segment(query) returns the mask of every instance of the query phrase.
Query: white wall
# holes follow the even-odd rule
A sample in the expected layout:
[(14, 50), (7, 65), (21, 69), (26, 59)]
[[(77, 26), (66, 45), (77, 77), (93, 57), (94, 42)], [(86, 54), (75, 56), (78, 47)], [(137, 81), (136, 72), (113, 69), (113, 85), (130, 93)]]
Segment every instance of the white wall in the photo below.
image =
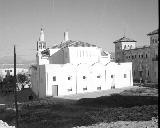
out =
[[(89, 88), (90, 75), (89, 70), (89, 65), (85, 64), (79, 64), (77, 67), (77, 83), (76, 81), (77, 89), (77, 93), (82, 93), (90, 91)], [(84, 90), (85, 87), (87, 90)]]
[(102, 88), (99, 90), (106, 90), (107, 89), (105, 83), (105, 66), (103, 64), (99, 63), (96, 63), (90, 66), (90, 76), (89, 87), (90, 91), (98, 91), (98, 88)]
[[(135, 49), (136, 45), (135, 44), (137, 43), (133, 42), (121, 42), (122, 44), (122, 50), (125, 48), (125, 50), (126, 50), (130, 49), (131, 44), (132, 45), (131, 49), (134, 49)], [(126, 46), (126, 49), (125, 47)]]
[[(77, 93), (76, 92), (76, 85), (75, 87), (76, 79), (76, 70), (75, 66), (71, 65), (72, 64), (59, 65), (53, 64), (49, 64), (51, 65), (46, 65), (46, 72), (47, 74), (46, 79), (47, 77), (46, 81), (49, 81), (46, 84), (46, 88), (47, 96), (52, 96), (52, 86), (54, 85), (58, 85), (58, 96), (73, 94)], [(53, 81), (53, 77), (56, 77), (56, 81)], [(70, 80), (68, 80), (68, 77), (70, 77)], [(72, 91), (70, 90), (71, 88), (72, 90)]]
[[(132, 68), (132, 64), (131, 62), (127, 63), (122, 63), (118, 64), (118, 63), (111, 62), (107, 64), (106, 67), (106, 84), (109, 90), (114, 84), (115, 88), (119, 88), (124, 87), (133, 86)], [(126, 74), (126, 78), (124, 78), (124, 74)], [(111, 78), (111, 75), (113, 75), (113, 78)]]
[(70, 63), (75, 64), (85, 63), (90, 64), (98, 62), (100, 62), (100, 58), (101, 54), (100, 49), (96, 47), (69, 47), (69, 51)]
[[(39, 95), (39, 97), (49, 96), (53, 96), (54, 95), (52, 91), (52, 86), (57, 85), (58, 85), (58, 96), (70, 95), (71, 94), (82, 93), (89, 92), (98, 91), (97, 87), (101, 87), (100, 91), (101, 90), (104, 90), (111, 89), (111, 86), (115, 85), (115, 88), (127, 87), (128, 86), (133, 86), (132, 69), (132, 63), (120, 63), (120, 64), (113, 62), (111, 62), (104, 66), (103, 64), (97, 63), (91, 65), (87, 64), (71, 65), (73, 64), (52, 64), (40, 65), (37, 71), (37, 75), (36, 73), (33, 74), (39, 76), (33, 78), (36, 82), (32, 81), (33, 85), (32, 85), (34, 92)], [(53, 81), (53, 77), (57, 77), (55, 81)], [(126, 74), (126, 78), (124, 78), (124, 74)], [(113, 78), (111, 78), (111, 75), (113, 75)], [(98, 79), (97, 76), (101, 76)], [(70, 80), (67, 78), (70, 77)], [(36, 88), (38, 92), (35, 90)], [(82, 77), (85, 76), (85, 78)]]

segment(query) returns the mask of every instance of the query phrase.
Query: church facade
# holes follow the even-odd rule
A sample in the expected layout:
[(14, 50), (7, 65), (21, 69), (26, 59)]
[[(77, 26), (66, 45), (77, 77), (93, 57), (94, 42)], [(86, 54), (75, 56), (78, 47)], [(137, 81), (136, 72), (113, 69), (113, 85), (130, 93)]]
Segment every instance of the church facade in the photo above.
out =
[(103, 49), (95, 45), (86, 42), (69, 40), (68, 36), (68, 32), (64, 32), (64, 41), (50, 48), (47, 48), (46, 43), (44, 39), (44, 32), (42, 28), (39, 40), (37, 43), (37, 52), (36, 56), (37, 64), (32, 67), (31, 79), (32, 85), (32, 89), (39, 97), (54, 96), (62, 96), (66, 95), (97, 91), (124, 87), (133, 86), (132, 69), (132, 62), (124, 63), (116, 63), (110, 61), (110, 53), (103, 51)]

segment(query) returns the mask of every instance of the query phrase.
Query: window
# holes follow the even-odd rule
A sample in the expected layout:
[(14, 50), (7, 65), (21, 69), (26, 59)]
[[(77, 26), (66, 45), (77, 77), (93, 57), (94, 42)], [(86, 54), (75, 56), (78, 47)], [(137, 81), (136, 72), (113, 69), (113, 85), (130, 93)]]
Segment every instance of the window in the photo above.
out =
[(101, 89), (100, 85), (98, 88), (97, 86), (97, 90), (101, 90)]
[(12, 72), (12, 70), (9, 71)]
[(148, 77), (149, 75), (149, 70), (148, 72)]
[(127, 78), (127, 74), (124, 74), (124, 78)]
[(143, 55), (141, 55), (141, 58), (143, 58)]
[(86, 76), (83, 76), (83, 79), (86, 79)]
[(135, 57), (136, 59), (136, 54)]
[(42, 44), (39, 44), (39, 49), (42, 49)]
[(139, 57), (140, 59), (140, 54)]
[(100, 76), (100, 75), (96, 77), (98, 78), (102, 77)]
[(157, 40), (155, 38), (155, 43), (157, 43)]
[(111, 75), (111, 78), (113, 78), (113, 75)]
[(129, 57), (130, 59), (130, 56)]
[(71, 76), (67, 78), (69, 79), (67, 80), (71, 80)]
[(71, 88), (69, 89), (68, 90), (68, 91), (72, 91), (72, 88)]
[(134, 59), (134, 56), (132, 54), (132, 59)]
[(84, 89), (83, 87), (83, 91), (87, 90), (87, 87), (85, 87)]
[(135, 75), (135, 69), (134, 71), (134, 77)]
[(146, 53), (146, 57), (147, 59), (147, 55)]
[(53, 76), (53, 81), (56, 81), (56, 76)]

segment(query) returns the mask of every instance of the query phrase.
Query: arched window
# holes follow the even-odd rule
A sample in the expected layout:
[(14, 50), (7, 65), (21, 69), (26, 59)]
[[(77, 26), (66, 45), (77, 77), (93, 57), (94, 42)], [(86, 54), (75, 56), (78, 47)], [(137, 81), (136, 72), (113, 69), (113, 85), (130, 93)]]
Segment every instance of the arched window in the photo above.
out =
[(146, 57), (147, 59), (147, 55), (146, 53)]
[(141, 55), (141, 58), (143, 58), (143, 55)]

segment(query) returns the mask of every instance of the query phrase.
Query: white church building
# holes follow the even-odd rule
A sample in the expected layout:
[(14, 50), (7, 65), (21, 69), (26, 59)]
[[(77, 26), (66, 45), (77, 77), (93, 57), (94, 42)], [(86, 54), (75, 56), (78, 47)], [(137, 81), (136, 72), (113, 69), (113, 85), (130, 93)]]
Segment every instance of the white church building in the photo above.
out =
[(119, 88), (124, 87), (133, 86), (132, 69), (132, 62), (122, 63), (116, 63), (110, 61), (110, 53), (103, 51), (103, 49), (95, 45), (80, 41), (69, 40), (68, 36), (68, 32), (64, 32), (64, 40), (60, 44), (56, 45), (51, 48), (46, 48), (46, 43), (44, 39), (44, 32), (42, 28), (41, 30), (40, 37), (37, 43), (37, 55), (36, 53), (37, 64), (34, 66), (32, 66), (31, 78), (32, 86), (32, 90), (41, 98), (48, 96), (63, 96), (67, 95), (74, 94), (89, 92), (104, 90), (115, 88)]

